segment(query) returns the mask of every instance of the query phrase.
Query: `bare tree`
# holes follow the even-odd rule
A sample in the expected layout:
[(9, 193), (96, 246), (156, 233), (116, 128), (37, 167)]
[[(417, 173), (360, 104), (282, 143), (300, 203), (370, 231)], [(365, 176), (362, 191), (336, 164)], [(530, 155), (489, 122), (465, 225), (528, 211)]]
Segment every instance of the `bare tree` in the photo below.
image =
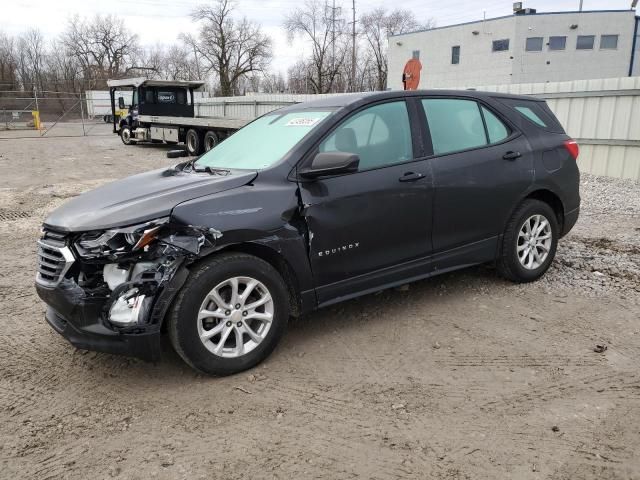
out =
[(15, 90), (19, 87), (18, 82), (18, 77), (17, 68), (18, 70), (15, 44), (14, 39), (0, 32), (0, 90)]
[(312, 51), (309, 68), (305, 66), (304, 71), (309, 75), (307, 79), (315, 93), (325, 93), (333, 91), (337, 77), (341, 70), (348, 49), (345, 43), (345, 23), (336, 10), (328, 5), (327, 1), (317, 0), (307, 0), (302, 7), (296, 9), (285, 17), (284, 27), (287, 32), (289, 41), (292, 42), (296, 37), (300, 36), (311, 43)]
[(64, 92), (75, 92), (80, 89), (82, 81), (81, 75), (82, 69), (80, 64), (75, 57), (69, 54), (64, 45), (58, 40), (54, 40), (51, 44), (46, 55), (46, 73), (47, 77), (46, 84), (48, 90)]
[(388, 37), (410, 31), (421, 29), (429, 29), (435, 27), (435, 22), (432, 18), (421, 24), (410, 10), (398, 9), (388, 12), (386, 8), (380, 7), (362, 16), (360, 20), (369, 51), (373, 55), (377, 72), (377, 82), (376, 89), (381, 90), (386, 89), (388, 72), (387, 55)]
[[(192, 13), (192, 18), (201, 23), (199, 38), (193, 44), (206, 70), (215, 72), (219, 78), (220, 94), (224, 96), (231, 95), (238, 92), (238, 81), (248, 74), (265, 71), (271, 59), (272, 40), (262, 32), (260, 26), (244, 18), (239, 21), (233, 18), (233, 0), (215, 0), (213, 5), (203, 5), (195, 9)], [(183, 41), (188, 41), (188, 37), (183, 37)]]
[(68, 22), (67, 28), (62, 35), (61, 40), (72, 56), (78, 60), (84, 69), (84, 78), (88, 82), (87, 87), (104, 86), (106, 79), (111, 78), (117, 78), (129, 70), (136, 67), (133, 63), (136, 54), (139, 50), (138, 37), (126, 28), (122, 19), (112, 15), (103, 16), (97, 15), (90, 21), (76, 16)]
[(282, 73), (273, 74), (271, 73), (265, 73), (263, 77), (262, 86), (262, 90), (266, 93), (284, 93), (287, 87), (285, 79)]

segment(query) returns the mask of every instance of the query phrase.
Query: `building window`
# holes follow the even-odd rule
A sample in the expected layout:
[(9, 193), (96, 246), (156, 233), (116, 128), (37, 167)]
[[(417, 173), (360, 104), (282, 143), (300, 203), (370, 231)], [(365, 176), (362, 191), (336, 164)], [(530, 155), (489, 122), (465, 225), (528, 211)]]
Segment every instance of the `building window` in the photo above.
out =
[(594, 48), (595, 35), (581, 35), (576, 38), (578, 39), (577, 40), (576, 49), (590, 50)]
[(497, 40), (493, 41), (492, 46), (492, 50), (493, 52), (500, 51), (505, 51), (509, 50), (509, 39), (500, 39), (502, 40)]
[(617, 49), (618, 43), (618, 35), (603, 35), (601, 36), (600, 47), (602, 49)]
[(451, 63), (454, 64), (459, 64), (460, 58), (460, 46), (453, 46), (451, 52)]
[(566, 46), (566, 36), (551, 36), (550, 38), (549, 36), (549, 40), (548, 47), (549, 45), (549, 50), (565, 50)]
[(543, 41), (543, 37), (528, 37), (526, 40), (526, 51), (542, 51)]

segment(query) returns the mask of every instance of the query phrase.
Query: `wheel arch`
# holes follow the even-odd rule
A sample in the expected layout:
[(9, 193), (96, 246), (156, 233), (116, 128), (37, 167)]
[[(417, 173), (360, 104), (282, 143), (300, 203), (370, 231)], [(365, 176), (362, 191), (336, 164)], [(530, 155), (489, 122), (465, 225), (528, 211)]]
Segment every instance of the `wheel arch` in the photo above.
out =
[(198, 260), (196, 264), (206, 261), (217, 255), (224, 253), (243, 253), (254, 256), (270, 264), (280, 274), (284, 281), (289, 295), (290, 314), (295, 317), (300, 316), (302, 310), (302, 306), (300, 298), (300, 289), (298, 279), (294, 269), (284, 256), (274, 249), (268, 246), (254, 242), (243, 242), (229, 245), (214, 251)]
[(529, 193), (522, 201), (529, 199), (535, 199), (548, 204), (553, 210), (555, 214), (559, 229), (559, 232), (563, 232), (564, 228), (564, 213), (565, 211), (563, 202), (557, 194), (548, 189), (538, 189)]

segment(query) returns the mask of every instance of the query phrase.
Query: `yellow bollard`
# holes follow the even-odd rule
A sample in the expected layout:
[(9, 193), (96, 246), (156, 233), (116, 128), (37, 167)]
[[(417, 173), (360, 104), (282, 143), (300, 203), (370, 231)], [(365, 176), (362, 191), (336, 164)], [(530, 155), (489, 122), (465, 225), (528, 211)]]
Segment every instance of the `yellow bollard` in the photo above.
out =
[(40, 120), (39, 111), (32, 111), (33, 120), (34, 124), (34, 128), (37, 130), (40, 130), (41, 128), (41, 124)]

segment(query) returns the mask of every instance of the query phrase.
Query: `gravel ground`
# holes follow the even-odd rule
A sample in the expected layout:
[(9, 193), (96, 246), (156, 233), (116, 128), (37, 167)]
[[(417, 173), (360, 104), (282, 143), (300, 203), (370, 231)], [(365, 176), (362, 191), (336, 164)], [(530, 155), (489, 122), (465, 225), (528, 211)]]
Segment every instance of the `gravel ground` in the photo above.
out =
[[(0, 331), (0, 478), (75, 479), (313, 478), (556, 479), (640, 479), (640, 375), (637, 364), (640, 353), (640, 184), (583, 175), (582, 214), (574, 230), (561, 241), (555, 263), (543, 279), (531, 285), (513, 285), (498, 278), (492, 268), (484, 265), (330, 307), (292, 323), (282, 344), (265, 363), (245, 374), (219, 379), (194, 374), (165, 344), (165, 357), (157, 364), (74, 349), (43, 322), (44, 307), (34, 292), (35, 242), (45, 214), (69, 198), (110, 180), (171, 163), (159, 147), (125, 147), (101, 125), (88, 137), (15, 139), (0, 132)], [(593, 347), (605, 343), (609, 349), (597, 354)]]

